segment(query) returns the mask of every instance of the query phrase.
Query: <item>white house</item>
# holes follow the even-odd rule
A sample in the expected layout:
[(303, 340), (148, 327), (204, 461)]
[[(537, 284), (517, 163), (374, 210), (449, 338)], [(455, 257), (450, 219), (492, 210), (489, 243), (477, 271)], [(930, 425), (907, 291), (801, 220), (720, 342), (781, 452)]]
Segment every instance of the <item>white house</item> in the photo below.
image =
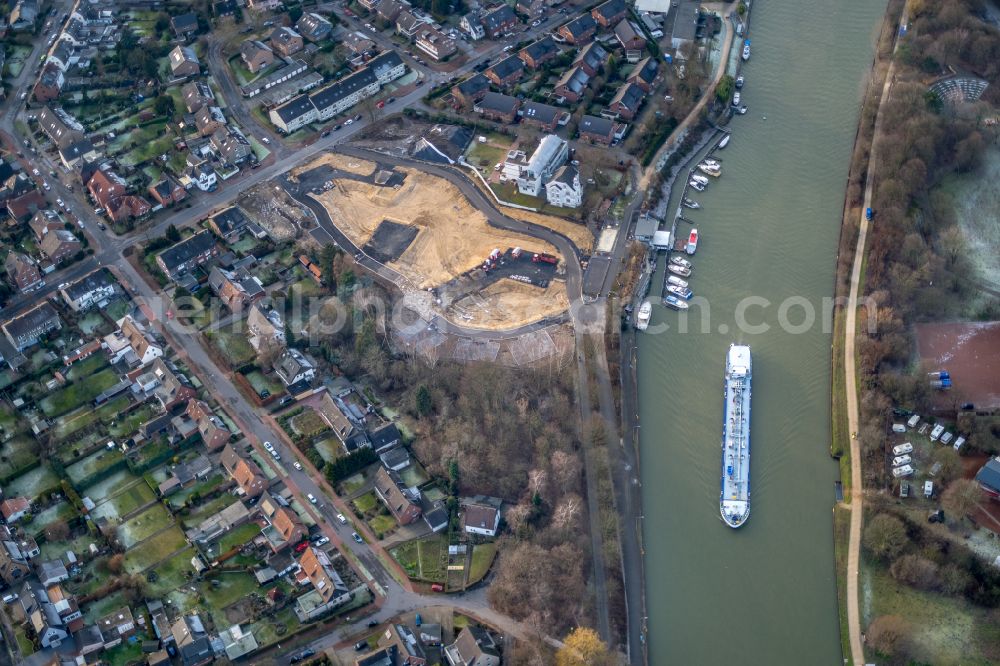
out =
[[(517, 177), (517, 184), (519, 192), (530, 196), (540, 196), (544, 184), (551, 179), (556, 170), (567, 160), (569, 149), (567, 142), (554, 134), (550, 134), (543, 137), (538, 146), (526, 162), (522, 156), (518, 161), (519, 173)], [(505, 164), (505, 172), (509, 171)]]
[(567, 164), (557, 169), (552, 178), (546, 185), (546, 198), (549, 204), (560, 207), (577, 208), (581, 206), (583, 191), (578, 170), (575, 166)]
[(459, 26), (462, 31), (469, 35), (472, 40), (479, 40), (485, 38), (485, 31), (478, 12), (471, 12), (462, 17)]
[(312, 361), (294, 348), (286, 348), (274, 363), (274, 370), (287, 386), (294, 384), (299, 381), (310, 380), (314, 378), (316, 369)]
[(115, 280), (106, 269), (99, 269), (76, 281), (62, 288), (60, 292), (68, 306), (78, 312), (87, 310), (95, 304), (102, 307), (115, 293)]
[(489, 505), (469, 502), (465, 505), (461, 520), (462, 525), (465, 532), (484, 536), (495, 537), (499, 528), (500, 512), (498, 508)]
[(135, 359), (134, 363), (139, 366), (144, 366), (156, 359), (163, 356), (163, 349), (152, 337), (143, 326), (134, 320), (129, 314), (118, 321), (119, 329), (105, 337), (102, 346), (108, 351), (110, 362), (115, 363), (128, 356), (130, 352), (134, 354)]

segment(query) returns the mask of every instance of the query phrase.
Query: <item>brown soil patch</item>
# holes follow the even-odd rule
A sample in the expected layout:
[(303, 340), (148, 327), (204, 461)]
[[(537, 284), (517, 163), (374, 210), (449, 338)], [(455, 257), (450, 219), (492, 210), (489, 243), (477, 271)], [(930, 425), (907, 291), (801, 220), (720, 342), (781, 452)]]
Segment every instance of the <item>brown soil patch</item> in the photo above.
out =
[(527, 252), (559, 254), (550, 244), (530, 237), (503, 231), (489, 226), (485, 214), (474, 208), (455, 186), (446, 180), (405, 168), (396, 168), (407, 176), (402, 186), (394, 188), (353, 181), (339, 180), (331, 190), (312, 196), (324, 206), (336, 226), (358, 246), (366, 244), (380, 223), (385, 220), (419, 227), (419, 233), (399, 259), (388, 264), (409, 280), (415, 288), (424, 289), (442, 284), (480, 265), (494, 248), (504, 249), (520, 246)]
[(956, 403), (973, 402), (979, 409), (1000, 407), (1000, 322), (919, 323), (916, 327), (918, 351), (923, 369), (927, 371), (948, 370), (952, 378), (953, 388), (949, 391), (940, 392), (935, 401), (940, 408), (952, 408)]
[(594, 240), (593, 234), (589, 231), (585, 224), (576, 223), (555, 216), (512, 208), (502, 207), (501, 210), (508, 216), (515, 219), (536, 224), (561, 234), (570, 239), (583, 254), (590, 254), (593, 248)]
[(293, 179), (304, 173), (321, 166), (326, 166), (346, 172), (361, 176), (370, 176), (376, 170), (377, 166), (374, 162), (330, 152), (326, 152), (319, 155), (312, 160), (303, 165), (296, 167), (290, 171), (290, 177)]
[(452, 304), (447, 313), (447, 317), (456, 324), (488, 330), (502, 330), (524, 325), (564, 312), (569, 305), (564, 282), (554, 281), (545, 289), (508, 279), (504, 279), (490, 285), (477, 294), (468, 296)]

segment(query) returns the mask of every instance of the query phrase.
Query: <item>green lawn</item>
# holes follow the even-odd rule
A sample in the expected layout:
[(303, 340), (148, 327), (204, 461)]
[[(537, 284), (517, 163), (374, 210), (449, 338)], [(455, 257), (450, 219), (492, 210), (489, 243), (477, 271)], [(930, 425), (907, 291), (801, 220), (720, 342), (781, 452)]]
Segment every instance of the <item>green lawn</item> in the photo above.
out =
[(118, 539), (127, 550), (173, 524), (173, 517), (162, 504), (156, 503), (120, 525), (117, 531)]
[(445, 581), (447, 572), (446, 568), (447, 554), (447, 535), (437, 534), (426, 538), (411, 541), (391, 550), (390, 553), (404, 569), (410, 578), (442, 583)]
[[(220, 572), (210, 575), (195, 586), (205, 598), (206, 603), (216, 622), (216, 626), (225, 626), (224, 609), (228, 606), (253, 592), (260, 587), (255, 578), (251, 573), (240, 572)], [(218, 585), (212, 584), (212, 580), (218, 581)]]
[(88, 622), (94, 622), (101, 617), (124, 606), (129, 605), (122, 591), (117, 591), (94, 600), (88, 604), (84, 610), (84, 619)]
[(59, 478), (47, 464), (43, 464), (19, 476), (7, 484), (2, 488), (6, 497), (24, 496), (34, 500), (43, 492), (50, 489), (59, 488)]
[[(143, 659), (144, 655), (142, 647), (142, 639), (133, 643), (127, 641), (102, 653), (102, 662), (110, 665), (108, 666), (127, 666), (131, 664), (138, 664), (145, 663)], [(141, 633), (136, 635), (141, 639), (146, 638)]]
[(373, 510), (376, 506), (378, 501), (373, 491), (371, 491), (353, 500), (353, 504), (359, 514), (363, 515)]
[(474, 545), (471, 564), (467, 583), (470, 585), (479, 581), (487, 574), (495, 556), (497, 548), (495, 543), (490, 543)]
[(147, 403), (131, 411), (123, 418), (116, 419), (113, 424), (109, 426), (108, 431), (111, 436), (120, 439), (126, 439), (138, 431), (141, 425), (145, 423), (158, 414), (158, 410), (151, 404)]
[(183, 585), (187, 582), (188, 578), (185, 574), (189, 573), (194, 574), (194, 569), (190, 561), (196, 552), (192, 547), (183, 550), (173, 557), (157, 565), (155, 571), (157, 576), (156, 581), (149, 584), (149, 593), (154, 596), (162, 595)]
[(123, 455), (119, 449), (109, 450), (103, 448), (67, 467), (66, 474), (75, 485), (79, 486), (89, 478), (118, 463), (123, 459)]
[(377, 538), (382, 539), (396, 528), (396, 522), (392, 516), (384, 515), (379, 514), (368, 521), (368, 524), (372, 530), (376, 535)]
[(251, 629), (261, 648), (274, 644), (285, 639), (297, 629), (302, 627), (295, 614), (293, 607), (289, 606), (277, 613), (274, 617), (263, 619), (252, 625)]
[(16, 640), (22, 656), (31, 656), (35, 651), (33, 642), (27, 638), (24, 627), (18, 627), (15, 631)]
[(94, 354), (72, 365), (66, 373), (67, 379), (72, 382), (96, 373), (108, 367), (108, 363), (103, 354)]
[(302, 412), (290, 419), (289, 424), (294, 433), (306, 436), (310, 438), (315, 436), (328, 429), (327, 423), (323, 420), (315, 410), (309, 407), (304, 407)]
[(0, 477), (7, 477), (27, 470), (38, 464), (38, 443), (26, 435), (18, 435), (0, 445)]
[(340, 489), (340, 494), (346, 495), (350, 495), (363, 487), (365, 483), (365, 479), (363, 473), (359, 473), (351, 476), (341, 482)]
[(214, 330), (205, 334), (223, 357), (232, 367), (238, 367), (250, 362), (255, 358), (255, 352), (244, 335), (222, 330)]
[(82, 379), (48, 395), (39, 402), (39, 406), (46, 415), (50, 417), (62, 414), (92, 401), (97, 395), (118, 382), (118, 377), (110, 367), (95, 374)]
[(127, 470), (123, 470), (85, 488), (80, 491), (81, 496), (90, 497), (95, 503), (99, 504), (128, 488), (140, 478), (136, 476)]
[(179, 527), (174, 526), (130, 549), (125, 554), (125, 570), (130, 573), (138, 573), (150, 567), (184, 547), (187, 543), (184, 534)]
[(254, 522), (249, 522), (234, 529), (227, 533), (219, 540), (217, 545), (219, 554), (224, 554), (235, 548), (239, 547), (255, 538), (261, 531), (260, 526)]
[(256, 370), (244, 376), (258, 395), (261, 395), (263, 391), (267, 391), (272, 397), (284, 392), (284, 386), (280, 380), (274, 375), (268, 376)]
[(238, 501), (236, 497), (228, 493), (223, 493), (219, 497), (199, 505), (190, 513), (183, 518), (183, 523), (185, 528), (189, 529), (196, 526), (206, 519)]

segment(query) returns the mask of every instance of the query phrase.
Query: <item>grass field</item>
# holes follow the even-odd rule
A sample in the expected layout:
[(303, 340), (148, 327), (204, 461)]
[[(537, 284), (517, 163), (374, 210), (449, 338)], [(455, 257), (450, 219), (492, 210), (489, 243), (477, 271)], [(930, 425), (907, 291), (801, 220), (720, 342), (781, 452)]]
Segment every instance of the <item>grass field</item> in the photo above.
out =
[(220, 555), (229, 552), (231, 549), (239, 547), (255, 538), (261, 531), (260, 526), (254, 522), (249, 522), (226, 533), (217, 543)]
[(376, 506), (378, 501), (373, 492), (369, 492), (355, 499), (352, 503), (359, 514), (365, 514), (373, 510)]
[(148, 508), (120, 525), (117, 531), (118, 539), (127, 550), (173, 524), (172, 516), (162, 504), (153, 504)]
[(264, 390), (273, 396), (284, 392), (284, 387), (281, 381), (275, 376), (269, 376), (265, 375), (259, 371), (254, 371), (246, 375), (246, 377), (251, 386), (258, 395), (261, 395)]
[(81, 490), (81, 496), (90, 497), (95, 503), (99, 504), (129, 487), (140, 478), (126, 470), (122, 470), (104, 479)]
[(213, 345), (228, 363), (233, 367), (238, 367), (250, 362), (255, 358), (255, 353), (245, 336), (222, 330), (205, 331), (206, 338), (207, 336)]
[(66, 473), (70, 480), (77, 486), (99, 472), (120, 462), (123, 458), (121, 451), (117, 449), (113, 450), (101, 449), (66, 468)]
[(375, 516), (368, 521), (368, 524), (378, 539), (383, 538), (390, 533), (396, 528), (396, 522), (392, 516), (382, 515), (380, 514)]
[(437, 534), (426, 538), (411, 541), (391, 550), (390, 553), (404, 569), (409, 577), (432, 582), (445, 582), (447, 572), (446, 568), (447, 556), (447, 536), (442, 534)]
[(488, 543), (484, 544), (474, 545), (467, 584), (471, 585), (481, 580), (487, 574), (496, 554), (497, 548), (495, 543)]
[[(202, 581), (195, 586), (204, 597), (205, 602), (213, 616), (217, 626), (225, 626), (224, 609), (259, 588), (256, 578), (252, 574), (240, 571), (228, 573), (219, 572)], [(211, 580), (217, 580), (218, 584), (213, 584)]]
[[(18, 435), (0, 445), (0, 476), (7, 477), (30, 468), (38, 463), (38, 444), (26, 435)], [(5, 427), (4, 432), (11, 432)]]
[(72, 365), (66, 373), (67, 379), (72, 382), (94, 374), (108, 367), (108, 363), (103, 354), (94, 354)]
[(157, 578), (155, 582), (149, 584), (149, 593), (154, 596), (164, 594), (181, 586), (188, 580), (185, 574), (189, 572), (193, 574), (194, 570), (191, 563), (192, 557), (196, 554), (194, 548), (187, 548), (165, 561), (157, 565), (156, 570)]
[(843, 331), (846, 319), (845, 311), (841, 309), (834, 312), (834, 328), (832, 342), (832, 437), (830, 447), (831, 455), (838, 458), (845, 502), (851, 503), (851, 457), (844, 369), (844, 336)]
[(7, 484), (2, 488), (6, 497), (24, 496), (34, 500), (43, 492), (50, 489), (59, 488), (59, 478), (47, 464), (43, 464), (19, 476)]
[(52, 393), (39, 401), (39, 406), (46, 415), (50, 417), (66, 413), (91, 401), (102, 392), (118, 382), (118, 377), (110, 367), (80, 380)]
[(359, 473), (353, 475), (341, 482), (340, 489), (340, 494), (345, 495), (350, 495), (363, 487), (365, 483), (365, 479), (363, 473)]
[(125, 439), (137, 432), (142, 424), (148, 421), (158, 413), (158, 410), (152, 406), (152, 404), (147, 403), (136, 408), (131, 411), (123, 418), (116, 419), (113, 425), (109, 425), (108, 432), (112, 437), (119, 439)]
[(129, 573), (138, 573), (150, 567), (178, 551), (186, 545), (185, 535), (178, 527), (174, 526), (141, 543), (137, 546), (127, 551), (125, 555), (125, 570)]
[(156, 499), (155, 494), (148, 484), (138, 479), (135, 483), (99, 505), (91, 514), (95, 519), (103, 517), (113, 521), (117, 521), (148, 503)]
[(846, 583), (847, 560), (850, 524), (850, 509), (840, 505), (834, 505), (834, 539), (835, 571), (842, 652), (846, 659), (845, 664), (850, 662), (851, 653), (848, 622), (847, 623)]
[(328, 429), (327, 423), (323, 420), (315, 410), (309, 407), (305, 407), (301, 413), (290, 419), (289, 424), (295, 433), (309, 437), (315, 436)]

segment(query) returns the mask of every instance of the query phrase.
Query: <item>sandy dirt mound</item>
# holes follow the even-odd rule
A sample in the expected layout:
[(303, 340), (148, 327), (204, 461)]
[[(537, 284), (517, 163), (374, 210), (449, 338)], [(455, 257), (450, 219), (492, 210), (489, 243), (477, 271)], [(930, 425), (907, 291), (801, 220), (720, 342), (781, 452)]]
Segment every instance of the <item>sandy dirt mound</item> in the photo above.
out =
[(448, 319), (459, 325), (484, 329), (502, 330), (528, 324), (565, 311), (569, 305), (564, 283), (555, 281), (544, 290), (537, 287), (511, 280), (504, 279), (491, 285), (476, 294), (468, 296), (452, 304), (446, 315)]
[(320, 155), (305, 164), (291, 170), (290, 175), (293, 179), (306, 172), (322, 166), (326, 166), (346, 172), (361, 176), (370, 176), (378, 166), (373, 162), (336, 153), (327, 152)]

